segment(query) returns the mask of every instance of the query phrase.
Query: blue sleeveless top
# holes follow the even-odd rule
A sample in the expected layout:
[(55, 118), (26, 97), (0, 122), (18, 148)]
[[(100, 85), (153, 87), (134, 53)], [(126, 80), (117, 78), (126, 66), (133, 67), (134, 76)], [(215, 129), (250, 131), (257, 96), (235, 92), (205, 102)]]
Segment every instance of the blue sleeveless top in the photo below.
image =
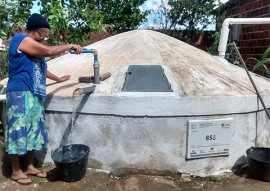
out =
[(18, 47), (24, 38), (29, 36), (25, 34), (16, 34), (12, 39), (10, 43), (8, 55), (9, 63), (8, 61), (9, 74), (9, 78), (6, 90), (7, 92), (14, 91), (31, 91), (35, 95), (43, 99), (46, 97), (46, 79), (47, 65), (44, 57), (34, 57), (22, 52), (22, 53), (17, 51)]

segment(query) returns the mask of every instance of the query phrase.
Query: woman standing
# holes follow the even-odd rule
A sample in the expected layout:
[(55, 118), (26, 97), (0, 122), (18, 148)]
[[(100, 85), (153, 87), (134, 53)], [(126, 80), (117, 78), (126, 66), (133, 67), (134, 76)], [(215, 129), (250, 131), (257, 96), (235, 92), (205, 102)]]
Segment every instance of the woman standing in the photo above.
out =
[[(83, 48), (80, 45), (70, 44), (54, 46), (48, 46), (41, 44), (49, 35), (50, 31), (50, 27), (47, 21), (39, 14), (32, 14), (27, 22), (25, 34), (16, 34), (11, 40), (9, 48), (9, 78), (6, 91), (7, 97), (7, 118), (5, 134), (5, 145), (6, 151), (10, 157), (11, 161), (12, 169), (11, 179), (23, 185), (31, 184), (30, 175), (46, 178), (46, 172), (33, 166), (33, 150), (41, 150), (45, 148), (48, 142), (48, 138), (45, 129), (44, 99), (46, 95), (46, 77), (56, 81), (61, 82), (69, 79), (69, 76), (65, 76), (60, 78), (48, 71), (45, 57), (48, 57), (57, 55), (71, 49), (76, 50), (76, 54), (80, 54)], [(20, 166), (19, 159), (20, 155), (26, 155), (26, 168), (24, 171)]]

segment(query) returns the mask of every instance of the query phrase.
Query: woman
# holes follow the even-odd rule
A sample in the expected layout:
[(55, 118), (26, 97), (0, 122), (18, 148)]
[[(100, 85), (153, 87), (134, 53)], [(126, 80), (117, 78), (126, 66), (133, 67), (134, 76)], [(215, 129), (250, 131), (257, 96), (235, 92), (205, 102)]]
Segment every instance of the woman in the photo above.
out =
[[(33, 150), (41, 150), (45, 148), (48, 142), (47, 134), (44, 127), (45, 127), (44, 107), (43, 102), (46, 95), (46, 77), (56, 81), (61, 82), (69, 79), (69, 76), (65, 76), (60, 78), (53, 74), (47, 71), (47, 65), (44, 58), (57, 55), (71, 49), (76, 50), (76, 54), (80, 54), (83, 48), (80, 45), (70, 44), (54, 46), (48, 46), (41, 44), (49, 35), (50, 31), (50, 27), (47, 21), (39, 14), (32, 14), (27, 22), (25, 34), (16, 34), (11, 40), (9, 48), (9, 79), (6, 90), (7, 98), (7, 119), (5, 135), (5, 141), (6, 151), (9, 155), (11, 160), (12, 170), (11, 179), (23, 185), (31, 184), (30, 175), (46, 178), (46, 172), (33, 166)], [(26, 155), (26, 168), (24, 172), (20, 166), (19, 161), (20, 155)]]

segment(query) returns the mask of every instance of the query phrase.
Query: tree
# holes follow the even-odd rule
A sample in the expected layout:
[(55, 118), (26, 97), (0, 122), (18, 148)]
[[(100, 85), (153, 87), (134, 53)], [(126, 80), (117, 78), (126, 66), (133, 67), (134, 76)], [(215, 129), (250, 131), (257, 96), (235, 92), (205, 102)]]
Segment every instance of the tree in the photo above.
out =
[(0, 14), (0, 38), (7, 35), (8, 31), (9, 31), (8, 28), (7, 23), (9, 14), (8, 16), (8, 10), (6, 8), (6, 4), (7, 2), (3, 0), (1, 0), (0, 3), (0, 11), (1, 9)]
[(104, 32), (106, 31), (104, 22), (103, 21), (103, 15), (98, 10), (97, 2), (94, 0), (80, 0), (78, 1), (70, 0), (68, 4), (67, 3), (69, 13), (69, 17), (70, 25), (69, 30), (71, 33), (69, 37), (71, 38), (69, 39), (80, 39), (84, 41), (89, 40), (90, 36), (89, 35), (90, 32)]
[(170, 7), (169, 17), (171, 22), (170, 24), (170, 28), (174, 30), (178, 28), (183, 27), (187, 32), (187, 36), (190, 41), (192, 35), (199, 31), (201, 31), (207, 27), (210, 24), (214, 22), (215, 14), (215, 9), (219, 4), (220, 6), (220, 1), (212, 0), (198, 0), (194, 1), (186, 0), (168, 0), (168, 4)]
[(51, 26), (51, 35), (49, 40), (49, 44), (57, 44), (62, 42), (64, 43), (68, 42), (79, 43), (83, 43), (90, 39), (89, 33), (92, 31), (98, 32), (105, 31), (104, 26), (102, 22), (102, 15), (97, 11), (96, 2), (93, 0), (43, 0), (38, 3), (41, 4), (41, 12), (48, 20)]
[[(76, 43), (83, 43), (90, 39), (89, 32), (104, 32), (110, 28), (115, 32), (120, 32), (135, 29), (137, 28), (139, 24), (145, 20), (147, 12), (142, 12), (139, 6), (143, 4), (146, 0), (109, 0), (107, 1), (103, 0), (35, 0), (41, 8), (40, 7), (41, 12), (48, 20), (51, 26), (51, 34), (49, 44), (56, 44), (60, 42), (67, 43), (65, 42)], [(34, 1), (28, 0), (0, 0), (0, 25), (2, 32), (0, 31), (1, 35), (10, 32), (10, 25), (17, 23), (21, 26), (25, 25), (26, 22), (30, 15), (30, 11), (33, 6)]]
[(48, 0), (44, 0), (40, 2), (38, 2), (38, 5), (42, 4), (41, 9), (41, 14), (44, 15), (50, 24), (51, 28), (50, 32), (51, 31), (49, 40), (49, 44), (55, 45), (66, 41), (65, 37), (67, 37), (64, 34), (68, 27), (68, 14), (67, 10), (62, 3), (58, 1)]
[[(143, 4), (146, 0), (67, 0), (0, 0), (0, 38), (4, 36), (7, 37), (11, 36), (11, 26), (15, 24), (21, 27), (25, 25), (31, 13), (31, 10), (35, 1), (40, 7), (41, 14), (43, 14), (51, 26), (51, 33), (48, 44), (53, 45), (61, 43), (78, 43), (83, 44), (90, 39), (90, 32), (104, 32), (108, 31), (119, 32), (136, 29), (140, 23), (144, 21), (148, 12), (141, 11), (139, 6)], [(6, 54), (2, 54), (2, 58), (0, 64), (1, 71), (0, 78), (5, 77), (7, 64)]]
[(160, 30), (164, 30), (165, 31), (169, 29), (169, 25), (170, 21), (169, 15), (170, 7), (168, 5), (168, 1), (166, 0), (161, 0), (159, 3), (155, 1), (152, 1), (152, 4), (155, 5), (156, 8), (150, 10), (151, 17), (153, 17), (153, 22), (154, 26), (152, 28)]
[[(11, 0), (1, 0), (0, 3), (0, 27), (1, 31), (8, 35), (8, 36), (11, 35), (11, 26), (12, 24), (16, 24), (20, 26), (23, 26), (29, 17), (30, 15), (30, 11), (33, 6), (33, 1), (31, 0), (19, 0), (15, 1)], [(0, 36), (1, 38), (1, 33)]]
[[(0, 3), (0, 38), (4, 38), (2, 37), (9, 38), (12, 34), (11, 30), (12, 26), (12, 25), (16, 25), (20, 27), (22, 27), (27, 20), (30, 15), (30, 10), (33, 6), (33, 2), (30, 0), (20, 0), (16, 1), (8, 0), (1, 0)], [(6, 50), (4, 51), (0, 51), (0, 80), (8, 76), (8, 65), (7, 52)]]
[[(140, 10), (139, 6), (145, 2), (146, 0), (74, 0), (43, 0), (38, 2), (42, 5), (41, 11), (48, 19), (52, 27), (52, 37), (56, 37), (58, 35), (62, 38), (64, 42), (67, 41), (77, 43), (82, 43), (90, 39), (89, 32), (103, 32), (107, 31), (112, 32), (120, 32), (135, 29), (137, 28), (139, 24), (145, 20), (147, 13)], [(50, 43), (59, 43), (55, 38), (51, 38)]]
[(147, 0), (97, 0), (98, 8), (103, 16), (104, 18), (104, 23), (112, 29), (112, 31), (117, 32), (121, 32), (136, 29), (139, 25), (141, 23), (146, 20), (146, 15), (147, 17), (148, 12), (145, 12), (141, 11), (139, 6), (140, 6)]

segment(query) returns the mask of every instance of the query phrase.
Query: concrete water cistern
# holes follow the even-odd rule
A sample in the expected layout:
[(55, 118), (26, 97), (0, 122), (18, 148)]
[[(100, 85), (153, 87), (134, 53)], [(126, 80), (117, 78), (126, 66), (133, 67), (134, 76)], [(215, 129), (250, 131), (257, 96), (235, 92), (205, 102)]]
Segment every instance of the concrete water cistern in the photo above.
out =
[[(89, 54), (74, 55), (67, 54), (49, 61), (48, 66), (50, 71), (72, 75), (70, 80), (60, 84), (56, 84), (48, 81), (46, 104), (46, 125), (49, 135), (49, 142), (48, 149), (40, 159), (46, 162), (51, 162), (50, 153), (72, 137), (72, 143), (88, 145), (90, 149), (88, 166), (95, 168), (105, 169), (116, 173), (138, 169), (148, 171), (166, 171), (196, 174), (204, 174), (231, 169), (235, 164), (239, 163), (247, 148), (254, 145), (270, 146), (270, 123), (244, 70), (229, 63), (223, 58), (215, 57), (205, 52), (164, 34), (148, 30), (137, 30), (118, 34), (85, 47), (87, 49), (91, 47), (98, 51), (99, 70), (111, 73), (104, 76), (111, 76), (105, 80), (102, 74), (98, 77), (97, 68), (89, 64)], [(269, 79), (251, 74), (268, 108), (270, 104), (270, 92)], [(73, 94), (74, 90), (92, 87), (91, 94), (82, 94), (81, 99), (73, 100)], [(71, 117), (74, 110), (76, 114), (72, 122)], [(94, 76), (88, 76), (94, 72)]]

